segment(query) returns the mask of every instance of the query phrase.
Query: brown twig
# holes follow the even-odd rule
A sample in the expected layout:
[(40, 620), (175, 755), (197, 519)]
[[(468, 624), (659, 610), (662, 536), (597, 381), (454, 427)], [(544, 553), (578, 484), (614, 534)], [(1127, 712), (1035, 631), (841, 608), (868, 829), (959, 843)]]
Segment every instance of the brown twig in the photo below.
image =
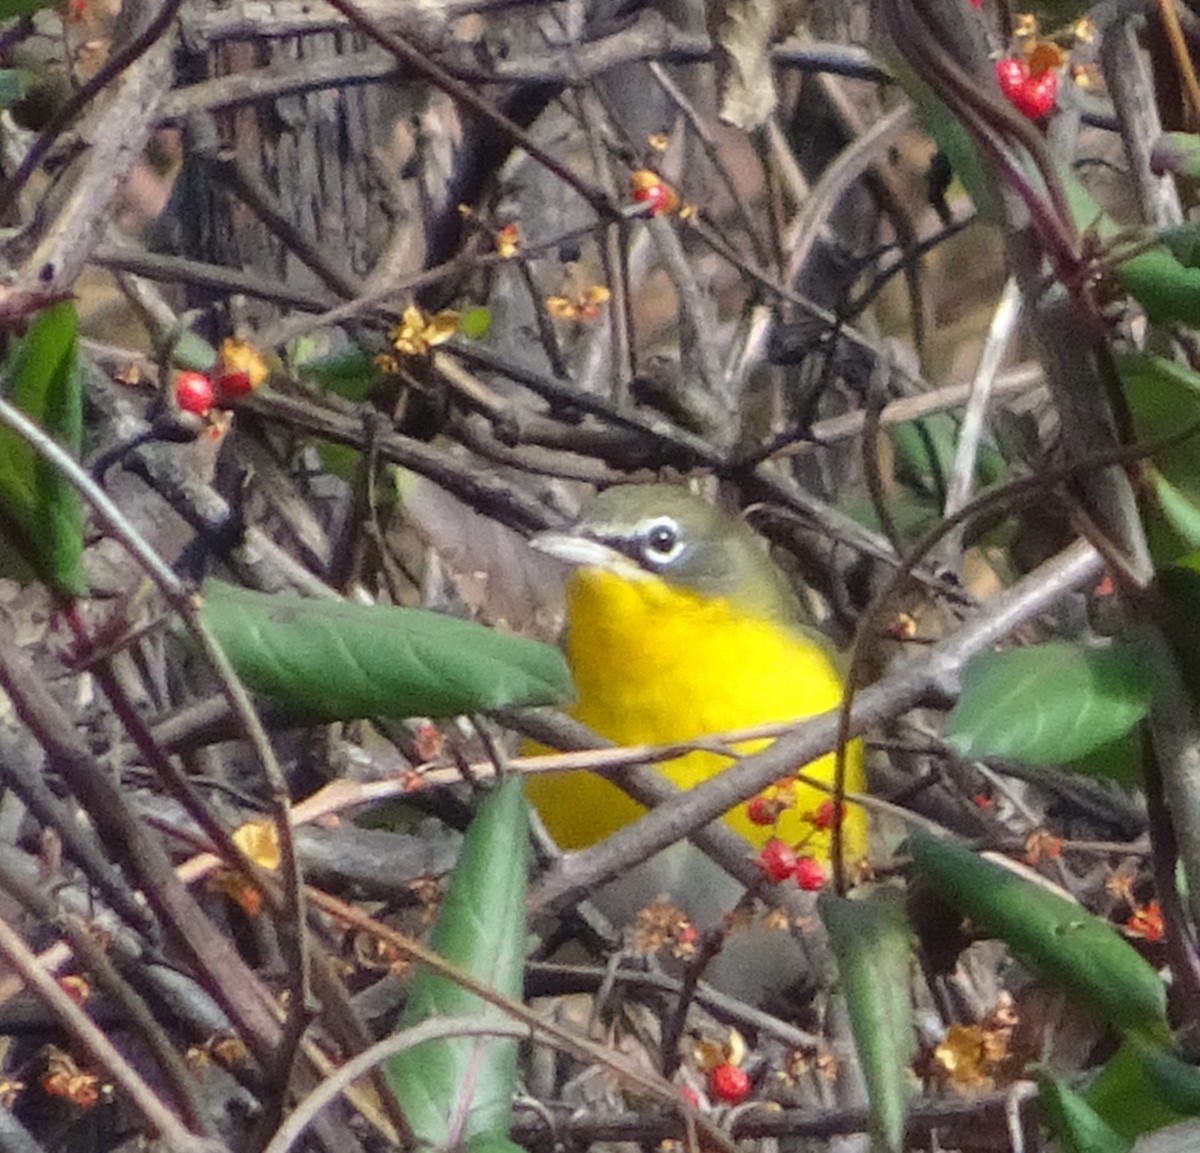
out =
[(0, 919), (0, 953), (44, 1003), (51, 1008), (66, 1028), (120, 1088), (129, 1102), (141, 1115), (148, 1126), (175, 1153), (230, 1153), (222, 1142), (191, 1133), (171, 1111), (164, 1106), (158, 1096), (98, 1027), (43, 968), (21, 938), (4, 921)]

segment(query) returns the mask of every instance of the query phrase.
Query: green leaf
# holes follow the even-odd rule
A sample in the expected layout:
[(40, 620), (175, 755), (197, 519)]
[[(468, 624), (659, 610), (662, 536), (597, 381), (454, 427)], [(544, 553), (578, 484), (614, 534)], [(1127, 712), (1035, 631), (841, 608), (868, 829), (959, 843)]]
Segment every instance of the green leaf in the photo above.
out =
[(311, 381), (323, 390), (343, 397), (357, 403), (367, 399), (380, 383), (382, 377), (373, 357), (356, 345), (350, 345), (333, 353), (304, 361), (298, 368), (303, 379)]
[(211, 374), (216, 367), (218, 359), (218, 353), (211, 343), (189, 328), (183, 328), (176, 336), (171, 347), (171, 363), (183, 369)]
[(1066, 898), (964, 848), (918, 831), (907, 842), (914, 866), (946, 902), (985, 933), (1005, 941), (1016, 956), (1032, 972), (1062, 987), (1064, 991), (1120, 1030), (1138, 1030), (1159, 1040), (1167, 1036), (1165, 989), (1156, 972), (1113, 927)]
[(492, 324), (492, 314), (490, 309), (480, 306), (466, 309), (460, 317), (459, 330), (462, 336), (468, 339), (475, 340), (483, 339), (490, 331)]
[(1200, 550), (1184, 556), (1178, 563), (1162, 568), (1157, 575), (1157, 588), (1161, 596), (1165, 626), (1164, 630), (1181, 662), (1188, 685), (1194, 697), (1200, 694), (1200, 638), (1195, 627), (1196, 620), (1200, 618)]
[[(1165, 245), (1158, 245), (1117, 263), (1112, 273), (1119, 287), (1139, 302), (1151, 320), (1162, 323), (1181, 321), (1193, 326), (1200, 322), (1200, 268), (1190, 268), (1181, 263)], [(1103, 240), (1118, 242), (1123, 240), (1121, 228), (1113, 218), (1107, 215), (1074, 174), (1064, 167), (1058, 173), (1078, 226), (1089, 231)]]
[(1139, 302), (1152, 321), (1163, 323), (1178, 321), (1191, 326), (1200, 325), (1200, 268), (1190, 268), (1180, 263), (1167, 248), (1159, 246), (1119, 263), (1113, 271), (1119, 285)]
[(1130, 1034), (1106, 1063), (1085, 1093), (1088, 1105), (1118, 1133), (1130, 1139), (1176, 1123), (1200, 1111), (1200, 1070), (1183, 1062), (1164, 1045)]
[[(1164, 357), (1133, 353), (1118, 357), (1117, 366), (1139, 440), (1143, 442), (1164, 440), (1200, 422), (1200, 375), (1187, 366)], [(1195, 441), (1188, 440), (1158, 449), (1154, 454), (1154, 462), (1161, 473), (1195, 503), (1200, 503), (1200, 465), (1197, 460)]]
[(467, 1153), (526, 1153), (525, 1149), (503, 1135), (486, 1134), (480, 1137), (471, 1139), (466, 1146)]
[(894, 467), (898, 479), (926, 494), (932, 493), (938, 500), (939, 505), (944, 503), (946, 482), (952, 469), (955, 450), (956, 430), (954, 422), (943, 414), (936, 414), (932, 417), (903, 423), (892, 429), (891, 436), (894, 447)]
[(1118, 645), (1098, 649), (1061, 641), (995, 653), (985, 653), (971, 661), (964, 672), (962, 695), (946, 721), (946, 739), (966, 758), (1000, 757), (1036, 766), (1076, 760), (1122, 736), (1147, 714), (1151, 699), (1151, 679), (1134, 650)]
[[(1200, 376), (1186, 365), (1158, 356), (1136, 353), (1119, 356), (1117, 363), (1125, 397), (1133, 420), (1136, 439), (1142, 443), (1162, 441), (1196, 425), (1200, 420)], [(1200, 458), (1197, 454), (1195, 440), (1188, 440), (1157, 449), (1153, 456), (1154, 466), (1163, 482), (1170, 485), (1177, 498), (1173, 503), (1170, 494), (1159, 491), (1159, 500), (1146, 508), (1147, 532), (1156, 563), (1161, 566), (1173, 562), (1190, 547), (1181, 532), (1182, 500), (1200, 508)]]
[(1143, 765), (1143, 743), (1138, 731), (1130, 731), (1112, 742), (1102, 745), (1080, 758), (1073, 760), (1066, 766), (1071, 771), (1089, 776), (1108, 779), (1128, 787), (1139, 787), (1144, 784)]
[[(505, 779), (484, 803), (468, 831), (430, 942), (434, 951), (500, 993), (519, 1001), (522, 995), (524, 966), (527, 812), (520, 777)], [(507, 1136), (516, 1084), (517, 1040), (509, 1038), (466, 1037), (431, 1040), (395, 1056), (385, 1067), (386, 1079), (419, 1141), (438, 1148), (476, 1148), (482, 1153), (508, 1153)], [(440, 973), (421, 968), (416, 977), (399, 1028), (408, 1028), (432, 1017), (475, 1017), (482, 1023), (503, 1018), (501, 1011)]]
[(1158, 508), (1167, 524), (1187, 547), (1193, 549), (1200, 548), (1200, 506), (1152, 466), (1146, 466), (1144, 477), (1149, 480)]
[[(1200, 231), (1195, 224), (1188, 223), (1160, 231), (1159, 236), (1162, 242), (1176, 260), (1188, 267), (1200, 267)], [(1200, 143), (1200, 137), (1191, 137), (1195, 142)]]
[(571, 695), (571, 680), (565, 661), (558, 649), (526, 639), (504, 635), (478, 624), (427, 611), (303, 598), (292, 594), (266, 595), (210, 580), (204, 587), (203, 617), (247, 686), (297, 718), (330, 720), (378, 716), (444, 716), (524, 705), (560, 703)]
[(1174, 132), (1165, 132), (1153, 144), (1151, 162), (1155, 172), (1169, 172), (1192, 179), (1200, 178), (1200, 136), (1192, 133)]
[[(62, 592), (75, 597), (87, 592), (82, 569), (83, 537), (83, 505), (74, 488), (22, 438), (9, 429), (0, 429), (0, 528), (31, 570)], [(11, 351), (4, 369), (12, 403), (64, 448), (78, 457), (82, 438), (82, 388), (76, 341), (76, 314), (72, 302), (62, 302), (39, 312)]]
[(1039, 1088), (1038, 1105), (1051, 1132), (1061, 1143), (1065, 1153), (1131, 1153), (1132, 1141), (1114, 1131), (1102, 1117), (1094, 1111), (1087, 1101), (1045, 1070), (1038, 1070), (1037, 1077)]
[(361, 450), (353, 446), (325, 440), (318, 440), (315, 445), (323, 470), (351, 485), (357, 481), (362, 455)]
[(54, 7), (54, 0), (0, 0), (0, 20), (8, 20), (16, 17), (31, 16), (44, 9)]
[(891, 1153), (899, 1153), (904, 1147), (904, 1134), (914, 1048), (914, 1031), (910, 985), (911, 930), (906, 915), (903, 895), (896, 889), (880, 887), (863, 900), (851, 900), (823, 892), (818, 903), (837, 960), (840, 983), (845, 994), (853, 1036), (869, 1092), (872, 1134), (881, 1147)]
[(879, 45), (882, 61), (914, 104), (921, 127), (934, 139), (974, 204), (981, 221), (999, 225), (1005, 218), (1003, 204), (991, 164), (985, 160), (962, 123), (918, 73), (913, 68), (893, 44), (885, 42)]

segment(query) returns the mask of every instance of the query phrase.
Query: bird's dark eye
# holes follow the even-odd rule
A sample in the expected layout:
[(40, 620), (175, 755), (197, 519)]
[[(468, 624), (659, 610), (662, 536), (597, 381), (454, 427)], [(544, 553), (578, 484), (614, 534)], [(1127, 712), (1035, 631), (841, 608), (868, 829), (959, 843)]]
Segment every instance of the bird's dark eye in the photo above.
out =
[(664, 519), (656, 522), (647, 527), (642, 538), (644, 559), (652, 564), (660, 565), (668, 563), (676, 557), (682, 548), (682, 543), (678, 526), (672, 521)]

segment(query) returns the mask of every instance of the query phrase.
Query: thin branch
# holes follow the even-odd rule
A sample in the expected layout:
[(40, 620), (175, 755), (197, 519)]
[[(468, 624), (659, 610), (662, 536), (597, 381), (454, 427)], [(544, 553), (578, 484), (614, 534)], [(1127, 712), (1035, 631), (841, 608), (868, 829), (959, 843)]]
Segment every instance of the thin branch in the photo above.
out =
[(47, 156), (56, 139), (71, 122), (92, 103), (99, 94), (119, 77), (164, 36), (182, 4), (182, 0), (163, 0), (161, 7), (144, 29), (130, 42), (105, 60), (96, 73), (60, 106), (33, 141), (16, 171), (0, 184), (0, 205), (14, 204), (32, 174)]
[(514, 145), (519, 147), (584, 199), (602, 219), (612, 220), (619, 216), (619, 209), (603, 191), (590, 184), (539, 145), (518, 125), (496, 109), (476, 91), (436, 62), (426, 46), (416, 44), (407, 38), (386, 31), (350, 0), (324, 0), (332, 7), (344, 15), (354, 27), (389, 52), (410, 69), (508, 135)]
[[(1001, 364), (1016, 333), (1022, 313), (1022, 298), (1014, 280), (1009, 278), (994, 312), (976, 372), (970, 386), (970, 393), (959, 430), (959, 437), (942, 515), (948, 518), (959, 512), (970, 500), (973, 489), (979, 447), (984, 431), (985, 415), (991, 403)], [(957, 554), (958, 549), (949, 550)]]
[[(18, 434), (76, 489), (114, 536), (138, 562), (181, 618), (215, 671), (222, 690), (244, 734), (253, 746), (271, 788), (273, 813), (279, 840), (289, 912), (295, 925), (302, 927), (305, 921), (302, 883), (288, 814), (290, 799), (281, 771), (262, 724), (227, 657), (200, 618), (198, 606), (181, 582), (105, 493), (65, 450), (7, 400), (0, 399), (0, 422)], [(227, 941), (214, 932), (208, 933), (206, 945), (192, 931), (192, 920), (198, 933), (209, 922), (192, 905), (190, 894), (169, 887), (170, 869), (163, 875), (164, 853), (150, 840), (127, 830), (125, 836), (143, 842), (144, 859), (137, 861), (143, 870), (151, 870), (143, 882), (160, 896), (166, 926), (183, 935), (203, 968), (208, 968), (219, 952), (232, 953)], [(262, 1016), (246, 1000), (240, 1007), (258, 1021), (257, 1036), (262, 1043), (278, 1028), (271, 1015)], [(296, 937), (292, 979), (304, 985), (307, 971), (302, 936)], [(28, 698), (26, 706), (32, 715), (53, 708), (53, 701)], [(1, 673), (9, 683), (13, 680), (12, 662), (18, 657), (12, 653)], [(226, 989), (219, 976), (214, 974), (218, 991)], [(100, 788), (99, 779), (85, 778)], [(188, 906), (187, 912), (180, 912), (179, 904)], [(38, 733), (45, 744), (46, 733)]]
[[(562, 911), (595, 887), (722, 815), (776, 781), (836, 748), (839, 738), (839, 716), (836, 710), (805, 723), (802, 729), (777, 739), (766, 751), (744, 759), (726, 771), (683, 794), (664, 781), (657, 791), (672, 804), (660, 807), (591, 848), (569, 855), (533, 888), (529, 900), (530, 907), (541, 912)], [(952, 694), (966, 659), (1004, 638), (1019, 625), (1040, 615), (1070, 592), (1096, 578), (1102, 567), (1101, 557), (1089, 544), (1078, 542), (988, 602), (975, 617), (925, 655), (856, 695), (842, 739), (855, 737), (926, 700)]]
[(92, 132), (91, 148), (61, 210), (19, 272), (17, 284), (47, 295), (71, 290), (111, 216), (112, 208), (132, 167), (138, 162), (154, 128), (158, 107), (172, 80), (172, 37), (159, 36), (125, 72), (108, 101), (97, 107), (85, 129)]
[[(124, 271), (162, 282), (186, 284), (230, 294), (242, 293), (279, 305), (321, 314), (336, 305), (333, 296), (323, 296), (290, 287), (277, 278), (273, 279), (253, 273), (181, 257), (152, 253), (128, 244), (100, 244), (88, 257), (89, 263), (116, 271)], [(394, 291), (389, 289), (388, 298), (394, 297)]]
[(45, 892), (42, 887), (28, 882), (6, 859), (0, 857), (0, 886), (45, 924), (61, 923), (82, 963), (98, 986), (115, 1000), (154, 1055), (178, 1104), (184, 1112), (190, 1125), (204, 1135), (215, 1136), (215, 1129), (197, 1099), (193, 1075), (187, 1068), (174, 1045), (152, 1014), (141, 996), (117, 970), (95, 933), (95, 925), (76, 915), (65, 913)]
[(413, 1027), (398, 1031), (372, 1045), (343, 1064), (300, 1102), (261, 1153), (289, 1153), (319, 1112), (357, 1080), (371, 1072), (385, 1060), (432, 1040), (462, 1037), (486, 1037), (531, 1040), (538, 1038), (537, 1026), (500, 1020), (490, 1023), (474, 1018), (441, 1017), (429, 1020)]
[(104, 1033), (41, 966), (23, 940), (4, 921), (0, 919), (0, 955), (18, 972), (31, 990), (51, 1009), (75, 1039), (107, 1073), (148, 1126), (175, 1153), (229, 1153), (228, 1147), (219, 1141), (194, 1134), (187, 1130), (173, 1113), (166, 1109), (155, 1092), (112, 1044)]

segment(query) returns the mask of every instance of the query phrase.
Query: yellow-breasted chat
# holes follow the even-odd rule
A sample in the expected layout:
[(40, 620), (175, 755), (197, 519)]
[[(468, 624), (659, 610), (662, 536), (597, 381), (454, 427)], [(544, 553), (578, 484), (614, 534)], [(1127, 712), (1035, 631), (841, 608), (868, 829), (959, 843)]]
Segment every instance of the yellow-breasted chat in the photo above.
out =
[[(571, 714), (601, 735), (622, 745), (675, 743), (759, 724), (800, 720), (837, 707), (844, 685), (828, 643), (801, 623), (800, 605), (783, 574), (768, 556), (765, 541), (744, 522), (680, 487), (655, 484), (612, 487), (592, 499), (570, 530), (539, 535), (536, 547), (575, 566), (568, 583), (566, 650), (579, 695)], [(579, 849), (597, 841), (644, 811), (613, 784), (593, 774), (534, 775), (527, 783), (528, 794), (550, 832), (564, 848)], [(744, 804), (727, 814), (729, 824), (757, 846), (774, 836), (803, 847), (803, 852), (828, 861), (831, 833), (806, 818), (829, 799), (821, 790), (797, 783), (794, 802), (780, 812), (775, 825), (754, 823)], [(728, 767), (729, 758), (699, 750), (658, 766), (675, 785), (689, 788)], [(842, 824), (844, 855), (851, 862), (866, 852), (866, 817), (857, 806), (847, 805)], [(845, 787), (850, 793), (864, 789), (861, 745), (856, 742), (847, 749)], [(834, 781), (833, 755), (796, 769), (827, 783)], [(756, 752), (766, 741), (739, 746), (740, 753)]]

